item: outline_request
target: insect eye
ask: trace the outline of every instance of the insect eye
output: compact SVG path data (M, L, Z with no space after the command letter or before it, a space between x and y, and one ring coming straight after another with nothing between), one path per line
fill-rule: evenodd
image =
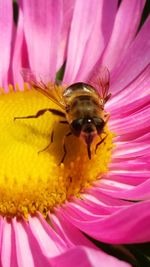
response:
M74 120L71 124L72 132L77 136L79 136L81 132L83 123L83 119L78 119Z
M99 135L102 131L104 127L105 123L103 119L99 118L93 118L97 131L97 132Z

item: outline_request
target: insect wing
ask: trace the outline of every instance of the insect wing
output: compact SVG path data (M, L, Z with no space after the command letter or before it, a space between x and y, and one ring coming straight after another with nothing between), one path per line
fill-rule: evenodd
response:
M107 102L111 95L111 93L109 93L110 78L110 74L108 69L105 67L101 67L97 72L97 74L93 75L94 77L89 80L89 83L97 89L98 89L98 91L103 102L104 105Z
M48 80L46 77L46 75L43 79L41 75L37 75L37 74L28 69L22 69L21 72L23 78L25 82L29 83L33 88L47 97L53 102L63 109L64 111L65 109L65 104L62 97L62 93L63 89L62 86L60 86L48 81ZM45 81L47 82L44 82Z
M35 81L36 79L36 74L29 69L25 68L22 68L20 72L22 76L24 81L32 85L32 81Z

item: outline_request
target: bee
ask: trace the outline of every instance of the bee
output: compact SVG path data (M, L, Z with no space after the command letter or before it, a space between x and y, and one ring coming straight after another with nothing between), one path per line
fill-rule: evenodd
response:
M38 111L35 115L31 115L23 117L14 117L14 120L18 119L22 119L37 118L42 115L46 112L51 112L55 116L61 117L59 123L68 124L69 128L69 132L64 136L63 141L63 156L60 163L64 162L67 152L65 141L68 136L73 135L77 137L82 139L86 145L87 149L88 158L91 159L91 145L96 136L100 136L100 141L96 145L95 150L95 154L99 145L104 142L107 135L103 138L101 138L101 135L104 131L104 127L108 121L110 116L104 109L105 104L109 99L111 95L109 92L109 85L110 77L108 69L105 67L101 67L98 77L95 79L91 79L88 83L80 82L74 83L68 86L63 87L58 85L54 83L49 83L49 86L41 80L43 79L38 80L35 75L31 72L23 69L22 73L24 80L28 82L33 88L47 97L58 106L59 109L49 108L43 109ZM46 151L50 145L53 141L54 131L52 131L50 143L42 150L38 152Z

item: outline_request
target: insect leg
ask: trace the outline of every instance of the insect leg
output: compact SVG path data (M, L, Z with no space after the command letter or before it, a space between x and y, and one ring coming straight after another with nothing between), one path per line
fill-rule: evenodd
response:
M95 155L96 153L96 152L101 143L103 143L107 136L107 135L99 141L96 145L95 150Z
M59 123L64 124L70 124L65 120L61 121L59 121Z
M38 154L47 150L53 142L54 138L54 128L51 134L51 139L49 144L43 149L39 151L38 150ZM60 123L67 124L69 123L65 120L61 121L58 122Z
M64 136L63 143L63 147L64 153L62 158L59 164L59 165L64 162L65 157L66 157L67 152L65 144L65 141L66 137L70 136L72 133L70 132L68 133Z
M51 134L51 140L49 144L43 149L39 151L38 150L38 154L47 150L53 142L54 138L54 129Z
M110 112L109 114L108 112L104 114L105 125L107 123L110 117Z
M56 109L52 109L48 108L47 109L43 109L38 111L35 115L32 115L20 117L14 117L14 120L19 119L26 119L33 118L37 118L42 115L46 112L47 112L47 111L52 113L54 115L59 116L65 118L65 113Z

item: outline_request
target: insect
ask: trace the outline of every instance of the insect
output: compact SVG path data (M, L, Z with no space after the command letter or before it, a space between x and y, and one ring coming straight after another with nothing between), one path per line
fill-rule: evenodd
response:
M22 119L37 118L42 115L46 112L51 112L53 115L61 117L59 123L68 124L69 128L69 132L64 136L63 141L63 156L60 163L64 162L67 152L65 141L68 136L73 135L80 138L85 142L87 149L88 158L91 159L91 145L96 136L100 136L100 141L96 145L95 150L95 154L99 145L104 142L107 135L103 138L101 138L101 135L104 130L104 127L108 121L110 116L104 109L105 102L107 102L111 95L109 92L109 77L110 77L108 69L105 67L101 67L98 77L94 80L89 81L89 83L79 82L70 85L64 88L55 84L51 83L48 85L41 80L42 79L38 80L33 73L27 70L23 70L23 76L26 81L39 92L47 97L58 106L59 109L48 108L40 110L34 115L31 115L23 117L14 117L14 120L18 119ZM50 143L42 150L38 152L46 151L52 142L53 142L54 132L52 130ZM96 89L96 86L99 90L99 93Z

